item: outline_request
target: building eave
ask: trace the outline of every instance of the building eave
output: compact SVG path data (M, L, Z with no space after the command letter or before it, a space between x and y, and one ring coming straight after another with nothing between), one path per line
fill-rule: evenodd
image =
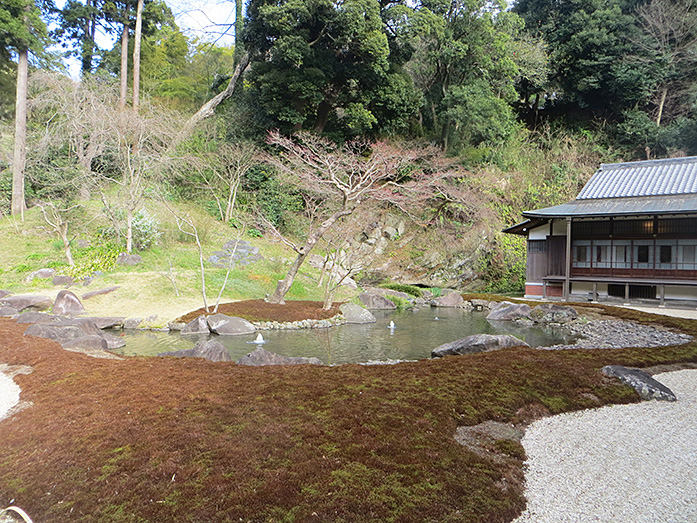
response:
M692 193L688 194L596 199L573 200L564 204L537 210L522 212L523 216L529 220L538 219L585 218L666 215L682 215L697 214L697 194Z

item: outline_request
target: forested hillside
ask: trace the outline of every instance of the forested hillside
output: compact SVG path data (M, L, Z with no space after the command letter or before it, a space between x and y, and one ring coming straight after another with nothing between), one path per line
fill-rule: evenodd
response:
M521 210L552 205L572 198L601 162L697 154L697 4L691 0L595 0L491 2L487 1L259 0L231 3L235 44L226 47L210 39L192 38L179 28L167 2L152 0L70 0L58 7L49 1L7 0L0 5L0 212L3 219L21 220L25 208L39 210L70 267L78 236L110 251L148 249L158 238L156 210L198 242L203 222L187 213L181 204L194 205L230 229L230 236L281 238L299 266L312 249L329 259L332 255L354 276L375 282L387 277L407 283L505 291L521 289L525 251L519 239L503 236L499 230L519 220ZM60 61L65 54L80 66L79 79L69 78ZM102 45L99 35L112 35L115 45ZM271 299L283 300L280 285Z

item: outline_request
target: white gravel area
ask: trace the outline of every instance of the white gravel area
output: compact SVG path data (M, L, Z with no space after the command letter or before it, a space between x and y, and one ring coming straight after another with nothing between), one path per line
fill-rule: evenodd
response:
M19 403L20 395L20 387L8 376L0 371L0 420L2 420L10 409Z
M651 401L628 405L612 406L549 417L535 422L528 428L522 442L528 456L526 464L526 486L527 510L513 523L575 523L598 522L675 523L697 522L697 370L684 370L654 375L656 379L671 389L679 399L675 402Z

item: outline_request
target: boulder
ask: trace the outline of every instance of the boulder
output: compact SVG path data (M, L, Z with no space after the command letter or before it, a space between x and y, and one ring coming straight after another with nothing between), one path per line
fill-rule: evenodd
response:
M116 264L126 266L134 266L140 264L142 261L142 257L137 254L129 254L125 252L121 252L117 257Z
M498 350L509 347L520 346L529 348L529 345L515 336L505 335L476 334L456 341L441 345L432 350L432 357L442 357L450 355L459 355Z
M26 278L26 282L30 282L35 279L48 279L52 278L55 274L55 270L51 268L43 268L29 274Z
M197 344L191 349L168 352L159 353L158 356L163 357L171 356L176 357L197 357L206 359L210 361L233 361L227 349L220 342L213 340L207 340Z
M107 344L107 349L115 349L124 347L126 345L126 341L121 337L117 336L107 333L102 333L101 335L105 340Z
M89 317L84 319L92 322L97 328L102 329L110 329L123 326L125 318L123 317Z
M186 324L182 322L171 322L167 325L170 331L179 331L183 330L186 326Z
M362 293L359 295L359 299L367 309L382 310L392 310L396 309L396 305L391 301L383 296L377 294L367 293Z
M614 377L634 388L643 400L651 400L676 401L676 395L667 387L653 378L645 372L640 370L617 365L610 365L602 368L602 373L610 377Z
M65 320L65 318L45 313L39 312L26 312L19 315L16 321L21 324L30 323L60 323Z
M11 295L12 294L8 291L1 289L0 290L0 299L1 299L7 296Z
M69 286L73 284L74 282L73 278L69 276L59 275L55 275L52 279L52 284L55 286Z
M236 363L242 365L255 366L278 365L289 365L306 364L323 365L322 361L317 358L293 357L284 356L267 351L260 347L254 350L254 351L239 359Z
M93 297L113 292L117 290L120 286L113 286L88 292L82 295L82 299L85 300L89 299Z
M142 322L143 320L144 319L135 317L133 318L128 318L124 320L123 324L123 328L126 329L137 329Z
M50 308L52 304L51 298L39 295L14 295L10 296L7 296L0 299L0 305L12 307L16 309L20 312L27 309L38 310L46 310Z
M395 240L399 238L400 234L396 228L390 226L386 226L383 230L383 235L390 240Z
M526 317L530 314L531 308L526 304L515 304L507 301L503 301L498 304L489 314L487 317L488 320L499 320L506 321Z
M73 292L66 290L61 290L58 294L54 302L52 310L54 314L69 316L81 314L87 310L83 306L80 300Z
M2 306L0 306L0 317L14 317L18 315L19 311L16 309L12 307Z
M344 303L339 308L340 311L347 323L356 324L372 323L377 321L376 320L375 316L368 310L356 304L348 303Z
M459 292L451 292L443 296L436 298L431 301L431 305L437 307L461 308L465 305L465 300Z
M546 303L537 306L532 309L529 315L530 319L538 323L566 323L574 320L578 318L578 313L571 307L558 305L550 303Z
M73 348L97 350L107 350L109 347L106 339L101 336L95 335L87 335L76 338L70 339L57 340L63 348Z
M489 310L489 303L491 303L487 300L481 299L471 299L471 304L474 310L479 311Z
M181 330L181 334L185 335L190 334L206 334L211 333L205 316L202 315L191 321Z
M102 332L91 322L80 319L74 319L54 317L44 323L33 323L25 330L25 335L30 335L58 340L71 339L89 335L101 336Z
M364 292L371 294L378 294L384 296L392 296L411 301L414 297L404 292L394 290L390 289L375 287L370 287L368 288L364 288Z
M249 334L255 332L256 330L255 326L245 319L237 317L230 317L221 313L217 313L206 318L207 325L211 332L220 335L234 335Z

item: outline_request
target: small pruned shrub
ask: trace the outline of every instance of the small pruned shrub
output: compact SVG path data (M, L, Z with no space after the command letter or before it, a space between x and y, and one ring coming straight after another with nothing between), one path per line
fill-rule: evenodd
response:
M422 291L419 287L412 285L391 282L389 283L381 284L380 287L396 291L405 293L418 298L422 296Z
M262 232L255 228L249 228L247 231L247 236L251 238L260 238L263 236Z
M153 246L157 245L162 234L159 229L160 223L157 218L149 214L146 209L142 209L135 213L132 223L133 235L133 244L136 249L141 251L146 250Z

